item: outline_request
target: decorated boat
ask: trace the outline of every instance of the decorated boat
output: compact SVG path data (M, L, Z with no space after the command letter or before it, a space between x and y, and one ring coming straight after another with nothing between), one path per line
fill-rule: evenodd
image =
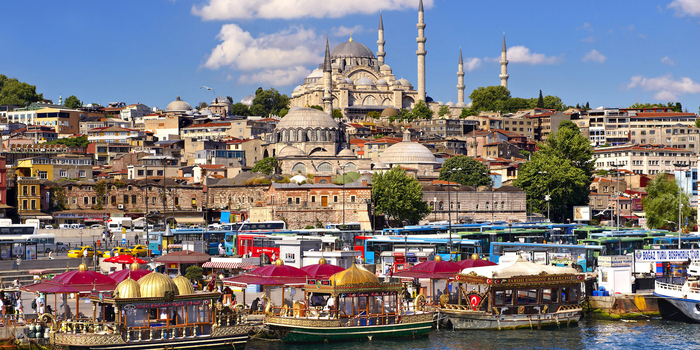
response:
M432 326L435 313L425 308L425 298L422 294L415 299L409 299L404 284L392 282L381 282L377 276L367 270L353 264L347 270L336 273L326 279L308 279L303 289L304 297L290 305L284 305L280 307L267 306L264 322L283 342L298 343L331 342L340 342L379 339L383 338L394 339L402 337L413 338L427 336Z
M655 283L654 295L659 296L659 310L662 317L666 319L695 323L700 323L700 260L693 260L688 267L687 272L687 278L683 284L674 284L657 281Z
M241 306L225 306L218 302L220 293L195 292L189 280L182 276L171 278L161 273L153 272L144 276L137 281L128 278L118 284L113 291L92 291L89 297L92 307L92 317L85 319L55 320L49 315L41 315L46 322L52 324L51 341L56 348L81 350L94 349L188 349L199 347L210 349L230 349L234 347L244 347L249 337L250 327Z
M476 329L512 329L521 328L538 329L549 326L564 325L576 325L582 314L581 284L584 276L572 268L541 265L519 258L513 262L500 265L478 267L465 269L455 276L455 297L451 298L448 293L440 297L439 313L447 318L455 330ZM450 299L456 299L456 303L450 303Z

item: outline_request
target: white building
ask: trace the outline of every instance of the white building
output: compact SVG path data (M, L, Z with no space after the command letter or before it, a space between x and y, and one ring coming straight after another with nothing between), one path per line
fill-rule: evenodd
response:
M143 117L151 112L149 107L143 104L137 103L138 104L133 104L125 106L120 112L120 117L122 120L129 121L133 123L140 121Z
M686 149L671 148L662 146L640 145L622 145L624 146L604 147L595 149L593 157L597 170L603 170L624 169L639 174L652 175L672 172L678 167L673 164L684 164L684 167L690 166L693 167L697 165L697 159L692 150Z
M129 144L131 139L136 138L143 137L145 133L137 130L117 127L103 127L99 128L95 128L88 131L88 142L106 143Z

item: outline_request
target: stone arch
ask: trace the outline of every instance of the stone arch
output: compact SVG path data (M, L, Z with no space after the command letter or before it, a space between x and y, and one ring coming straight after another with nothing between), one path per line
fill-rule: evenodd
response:
M304 163L300 162L294 165L292 169L292 173L296 173L300 172L305 173L306 171L306 166Z
M412 107L414 102L415 102L413 98L409 96L404 96L402 99L402 108L410 108Z
M332 165L328 162L324 162L320 164L319 164L317 168L317 171L320 172L332 172L333 170L333 169Z
M263 153L263 157L265 158L269 157L269 153L267 149L265 149Z
M297 132L297 142L304 142L304 136L305 134L303 129L299 129Z
M354 163L350 162L345 164L344 169L347 170L353 171L357 170L357 166Z
M322 184L328 184L328 181L326 179L322 179L317 183Z
M393 106L393 102L389 98L385 98L382 102L382 105L385 106Z
M324 152L327 150L321 147L317 147L313 149L309 154L309 156L313 155L315 153L320 152Z
M375 97L371 95L367 95L363 100L362 105L365 106L372 106L377 105L377 102Z

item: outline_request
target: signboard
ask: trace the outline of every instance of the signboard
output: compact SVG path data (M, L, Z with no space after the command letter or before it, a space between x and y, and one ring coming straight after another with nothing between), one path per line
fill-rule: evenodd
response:
M126 239L124 238L122 238L121 243L122 245L126 245Z
M590 221L591 219L591 213L590 206L575 206L574 209L574 221Z
M636 250L634 254L636 262L663 262L680 261L700 259L700 250L686 249L667 249L665 250Z
M626 267L631 266L632 262L632 257L630 256L620 255L622 256L598 256L598 265L608 267Z

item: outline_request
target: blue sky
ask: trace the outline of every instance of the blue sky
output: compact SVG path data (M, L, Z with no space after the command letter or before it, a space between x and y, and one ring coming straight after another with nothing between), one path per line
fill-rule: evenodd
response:
M383 10L386 59L397 78L404 77L416 85L417 0L259 0L127 1L116 2L94 1L65 2L51 1L15 1L3 3L3 19L0 23L0 45L5 53L0 61L0 73L38 86L37 90L56 102L59 94L76 96L87 103L119 101L164 107L178 95L191 104L212 101L215 93L199 88L204 85L214 88L217 95L232 96L236 102L259 87L274 87L288 95L321 60L327 34L333 46L351 37L376 52L378 10ZM436 100L457 102L456 77L458 51L461 46L468 71L465 76L466 95L479 86L499 85L501 38L505 30L509 56L509 87L513 97L536 97L540 88L544 94L559 95L567 105L589 102L591 106L624 107L636 102L681 102L689 111L697 112L700 105L699 33L700 25L700 0L574 1L506 1L426 0L427 93Z

